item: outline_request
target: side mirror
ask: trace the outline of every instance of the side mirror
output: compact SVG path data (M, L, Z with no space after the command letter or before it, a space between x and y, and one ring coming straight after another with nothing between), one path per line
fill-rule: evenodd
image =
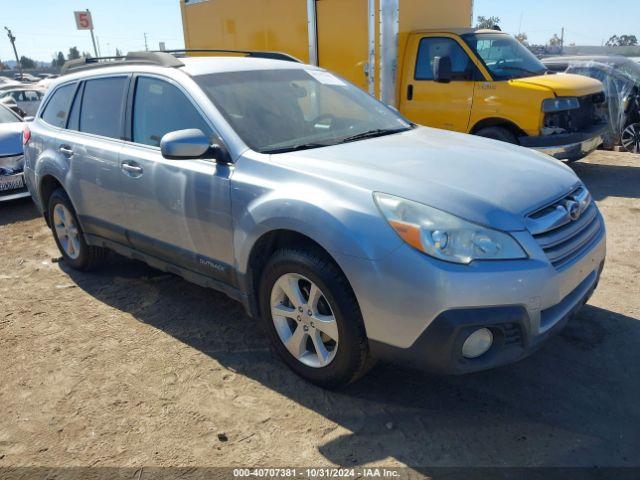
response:
M162 138L160 144L161 153L164 158L174 160L208 158L213 158L221 162L230 163L230 156L225 147L217 143L212 145L209 138L199 129L186 129L167 133Z
M449 83L452 78L452 67L451 60L449 56L442 57L436 56L433 60L433 77L436 82L443 83Z

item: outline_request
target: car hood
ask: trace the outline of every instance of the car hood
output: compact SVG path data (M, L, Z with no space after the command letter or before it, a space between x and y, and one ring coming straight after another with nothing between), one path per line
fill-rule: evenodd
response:
M0 157L19 154L23 152L22 139L22 134L24 126L23 122L13 122L11 123L0 123Z
M589 77L573 74L560 73L558 74L535 76L512 80L509 82L515 85L522 84L533 85L547 88L560 97L571 96L579 97L596 93L603 91L603 87L600 81Z
M524 230L524 216L566 194L581 183L573 171L558 161L540 153L493 140L425 127L418 127L407 132L327 147L271 156L274 162L308 175L323 177L330 181L345 183L374 192L378 191L410 199L454 214L471 221L506 231Z

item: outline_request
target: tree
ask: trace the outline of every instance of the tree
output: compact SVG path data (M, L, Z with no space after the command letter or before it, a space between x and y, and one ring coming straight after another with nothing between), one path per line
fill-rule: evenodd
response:
M80 58L80 54L78 48L74 46L69 49L68 59L71 60Z
M62 53L61 51L54 55L54 59L52 60L51 65L53 68L57 67L59 68L63 66L66 61L63 51Z
M477 16L477 22L476 28L483 29L493 29L499 26L500 21L500 17L490 16L492 17Z
M115 56L118 57L123 56L122 51L118 48L116 46L115 52Z
M25 56L21 56L20 60L20 64L23 70L24 69L32 69L36 68L36 62L30 58L29 58Z
M638 41L636 35L622 35L618 36L614 35L606 42L606 46L620 47L623 46L638 46Z
M518 33L515 37L518 41L524 45L528 45L528 38L526 33Z

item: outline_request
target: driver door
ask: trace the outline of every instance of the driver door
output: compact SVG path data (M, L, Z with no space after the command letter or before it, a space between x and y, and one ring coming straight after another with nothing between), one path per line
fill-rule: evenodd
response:
M433 127L462 132L467 132L473 102L475 82L478 73L475 65L466 51L455 38L440 34L432 36L421 34L410 37L407 53L409 57L417 60L405 62L400 103L400 111L408 118L416 123ZM433 63L436 56L450 58L452 66L452 77L450 82L446 83L435 82L433 75Z

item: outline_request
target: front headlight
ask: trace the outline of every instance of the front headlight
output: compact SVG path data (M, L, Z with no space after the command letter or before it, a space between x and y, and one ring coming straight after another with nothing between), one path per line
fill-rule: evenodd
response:
M522 259L528 256L513 237L506 233L469 222L453 215L429 206L391 195L377 192L373 194L375 202L390 225L403 240L415 248L435 258L456 263L467 264L475 260Z
M544 113L548 113L571 110L578 109L580 108L580 103L577 97L559 97L557 98L545 99L542 103L542 110Z

